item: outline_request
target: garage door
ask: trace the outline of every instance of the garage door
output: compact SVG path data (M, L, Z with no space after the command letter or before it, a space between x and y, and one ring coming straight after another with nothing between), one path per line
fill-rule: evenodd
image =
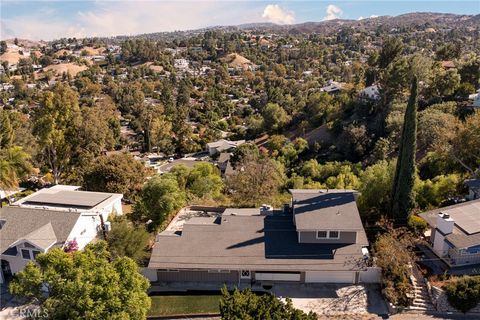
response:
M255 275L255 279L261 281L300 281L300 273L274 273L256 272Z
M306 272L305 279L306 284L307 283L355 283L355 272L325 271L312 271L310 272Z

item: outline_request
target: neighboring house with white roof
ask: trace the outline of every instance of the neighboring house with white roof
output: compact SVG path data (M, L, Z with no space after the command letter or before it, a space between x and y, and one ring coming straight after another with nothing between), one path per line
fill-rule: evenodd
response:
M377 85L373 85L366 87L360 91L359 97L365 101L377 101L380 99L380 95L379 88Z
M6 207L0 209L0 260L1 264L0 283L22 270L29 261L34 260L37 254L47 252L52 248L65 248L72 240L76 242L79 250L83 249L88 243L95 239L102 230L108 229L108 216L112 213L122 215L121 199L124 195L120 194L80 191L78 186L57 185L53 187L42 189Z

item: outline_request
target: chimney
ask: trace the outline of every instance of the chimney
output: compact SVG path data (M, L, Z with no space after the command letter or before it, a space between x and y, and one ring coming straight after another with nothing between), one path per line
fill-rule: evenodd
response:
M453 231L454 225L454 221L450 216L448 213L439 213L439 214L437 218L437 226L436 228L442 233L446 235L452 233Z

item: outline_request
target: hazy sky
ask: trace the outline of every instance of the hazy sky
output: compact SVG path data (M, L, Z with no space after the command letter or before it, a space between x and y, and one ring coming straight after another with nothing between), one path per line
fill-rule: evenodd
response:
M14 37L38 40L49 40L62 37L73 37L127 35L156 32L192 29L218 25L233 25L254 22L272 22L280 24L289 24L310 21L319 21L338 18L347 19L360 19L374 16L389 15L397 15L410 12L440 12L462 14L480 14L480 0L460 1L451 0L447 1L392 1L388 0L370 1L355 0L351 1L229 1L225 0L209 1L166 1L160 0L140 1L134 0L120 1L110 0L85 1L64 0L54 1L0 0L0 38L5 39Z

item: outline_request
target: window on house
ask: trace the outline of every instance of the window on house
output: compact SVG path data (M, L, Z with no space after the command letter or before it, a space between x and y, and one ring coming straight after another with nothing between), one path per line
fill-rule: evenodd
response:
M25 249L26 248L36 248L34 246L26 242L24 244Z
M8 249L3 252L3 255L17 256L18 254L18 250L16 246L12 246L14 247L9 247Z
M30 260L31 258L30 254L30 250L24 249L21 250L22 256L25 260L26 259Z
M338 239L339 237L339 231L329 231L329 238L334 239Z
M317 231L317 238L320 239L326 239L327 237L327 231Z
M40 254L40 251L34 250L32 250L33 258L36 260L37 255Z
M340 232L338 231L317 231L317 239L339 239L340 237Z

